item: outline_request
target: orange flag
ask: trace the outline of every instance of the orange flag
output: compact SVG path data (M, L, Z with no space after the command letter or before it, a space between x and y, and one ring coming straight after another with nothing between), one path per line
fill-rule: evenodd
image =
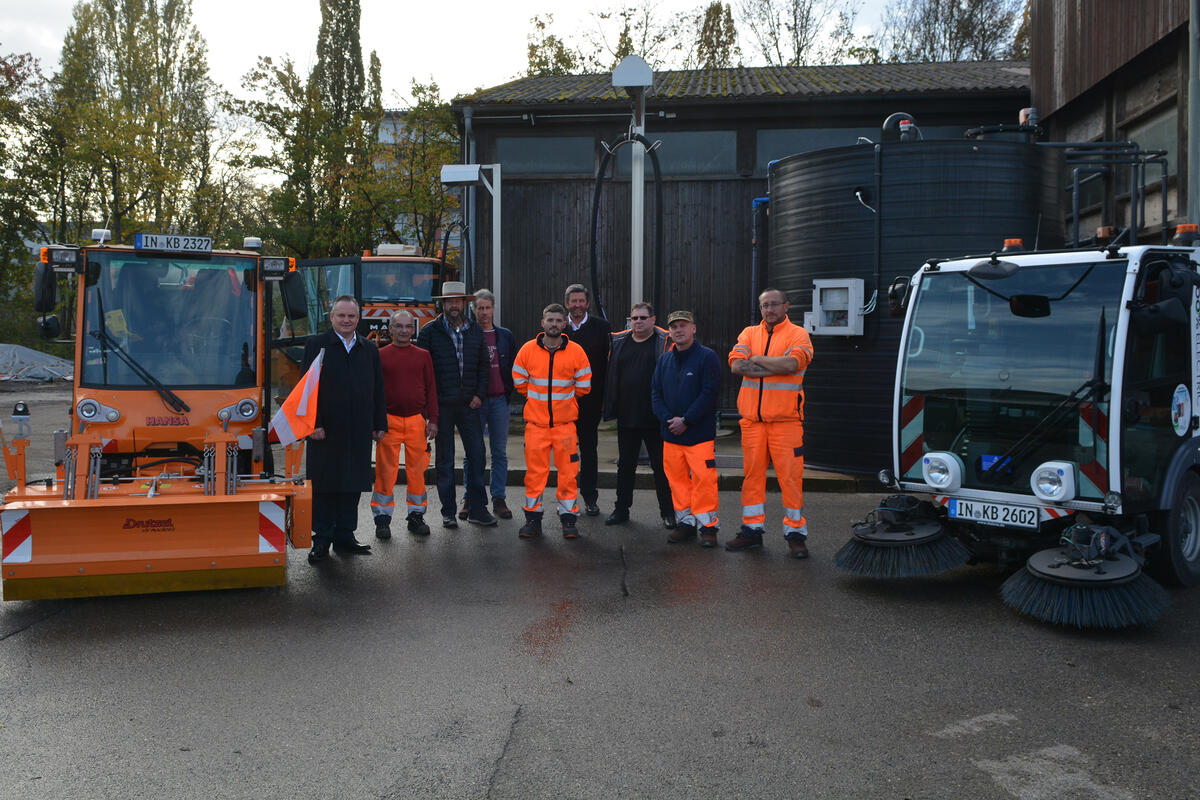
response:
M317 402L317 394L324 351L322 350L303 377L295 386L270 423L270 431L279 442L286 447L297 440L305 437L312 433L316 426Z

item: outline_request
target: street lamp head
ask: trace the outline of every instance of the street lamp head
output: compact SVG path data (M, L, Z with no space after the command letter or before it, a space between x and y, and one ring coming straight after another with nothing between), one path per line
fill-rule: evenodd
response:
M441 167L441 183L445 185L473 185L479 183L481 179L481 164L448 164Z
M653 71L646 61L637 55L629 55L622 59L612 73L612 86L624 89L630 97L636 97L653 85Z

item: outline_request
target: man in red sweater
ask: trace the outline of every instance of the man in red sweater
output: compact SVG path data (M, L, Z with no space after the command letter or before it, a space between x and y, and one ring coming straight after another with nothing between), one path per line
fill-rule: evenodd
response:
M393 489L397 479L400 451L403 446L407 486L407 528L413 535L426 536L431 532L424 520L427 503L425 473L430 461L429 440L436 436L437 403L432 360L429 352L411 343L417 332L417 321L410 312L401 310L391 316L389 327L392 342L379 350L387 404L388 432L376 445L376 474L371 506L376 526L376 538L383 540L391 538L390 524L394 509Z

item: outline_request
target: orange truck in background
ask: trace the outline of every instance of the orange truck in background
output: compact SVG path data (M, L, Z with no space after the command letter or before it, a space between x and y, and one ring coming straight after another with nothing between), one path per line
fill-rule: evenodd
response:
M305 285L306 314L281 326L273 355L274 395L277 400L285 397L299 379L305 339L310 335L326 331L329 327L329 311L333 299L341 295L351 295L359 301L362 311L358 333L379 345L389 343L388 324L391 314L400 309L409 311L416 317L419 328L438 314L434 297L440 293L442 281L457 279L457 268L436 258L423 256L418 246L386 243L360 256L299 260L296 270Z
M71 330L75 346L72 406L63 430L55 434L55 464L32 474L25 460L28 438L3 442L4 467L16 484L0 505L2 587L4 600L51 598L278 585L286 583L287 544L307 549L311 536L311 487L300 475L303 442L285 448L282 474L276 474L267 440L272 339L283 318L304 313L303 285L291 259L260 255L256 238L239 250L214 250L209 237L138 234L134 246L104 244L108 231L94 231L98 244L82 247L58 245L43 248L35 274L35 304L43 337L59 338L58 296L73 307Z

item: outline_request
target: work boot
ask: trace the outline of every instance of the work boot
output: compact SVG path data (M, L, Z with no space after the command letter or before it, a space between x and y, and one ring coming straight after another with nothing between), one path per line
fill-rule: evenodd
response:
M541 537L542 533L541 521L540 517L532 517L527 515L526 523L519 529L519 538L536 538Z
M422 514L413 513L408 515L407 522L407 527L409 532L414 535L421 536L426 536L430 534L430 528L424 521Z
M689 523L678 523L667 538L668 543L673 544L683 543L696 537L696 529L694 525Z
M494 498L493 503L493 511L496 516L502 519L511 519L513 515L509 508L507 506L504 498Z
M463 520L467 520L469 516L469 507L468 503L465 498L461 509L458 513L458 519Z
M735 538L731 539L726 542L725 549L729 551L740 551L762 547L762 531L743 525Z
M578 539L580 536L576 523L577 515L569 514L561 514L560 518L562 526L562 534L564 539Z
M391 538L391 534L390 527L391 517L387 515L379 515L375 517L375 535L378 540L387 540Z
M792 558L805 559L809 557L806 541L806 536L798 535L788 535L786 538Z
M718 542L717 534L719 529L717 525L701 527L700 534L700 543L703 548L712 548L716 546Z

